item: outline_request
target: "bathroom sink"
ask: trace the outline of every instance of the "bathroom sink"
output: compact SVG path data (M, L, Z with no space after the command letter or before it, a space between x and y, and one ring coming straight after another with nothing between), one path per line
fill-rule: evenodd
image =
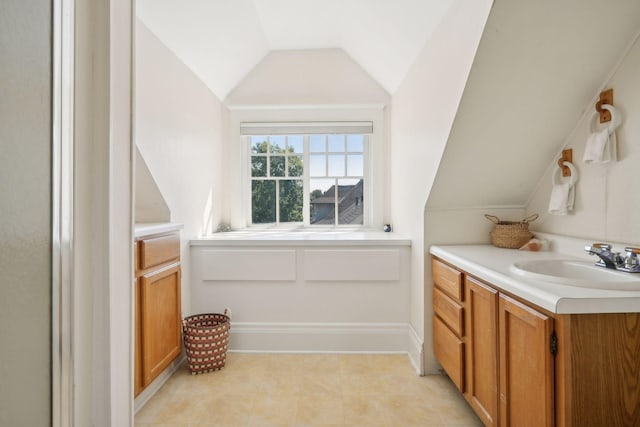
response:
M574 260L548 259L517 262L510 267L514 273L523 277L574 286L603 289L618 290L640 291L640 274L622 272L597 266L590 262Z

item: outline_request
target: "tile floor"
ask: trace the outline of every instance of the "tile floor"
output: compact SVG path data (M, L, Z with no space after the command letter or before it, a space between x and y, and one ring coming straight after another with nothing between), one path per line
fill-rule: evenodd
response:
M348 426L353 427L376 426L400 427L437 426L483 426L450 381L446 376L417 377L405 355L369 355L263 354L229 353L224 370L194 376L190 375L186 364L174 374L160 390L135 416L136 427L251 427L255 426L274 427Z

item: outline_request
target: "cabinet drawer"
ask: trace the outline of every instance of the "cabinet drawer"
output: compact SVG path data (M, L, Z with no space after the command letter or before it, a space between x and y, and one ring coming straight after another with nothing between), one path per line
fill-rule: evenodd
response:
M447 296L437 288L434 288L433 293L433 303L434 311L451 329L454 332L461 338L464 334L464 308Z
M434 351L436 357L453 382L461 392L465 393L464 380L464 343L436 316L433 317L434 331Z
M180 239L178 234L173 234L171 235L163 236L142 240L138 242L139 250L139 269L145 269L170 261L178 259L180 254Z
M432 259L432 270L434 283L444 291L448 295L458 301L463 301L462 278L462 273L435 259Z

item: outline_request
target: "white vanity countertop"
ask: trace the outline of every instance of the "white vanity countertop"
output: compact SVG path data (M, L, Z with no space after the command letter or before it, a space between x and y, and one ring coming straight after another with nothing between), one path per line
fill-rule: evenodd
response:
M241 230L236 231L217 233L199 238L190 240L190 246L411 246L411 241L408 237L391 232L372 230L355 231L351 230L304 230L282 231L263 231Z
M164 222L159 223L136 223L134 226L134 238L137 239L154 235L167 233L180 230L185 226L180 223Z
M533 252L499 248L489 245L446 245L430 247L430 253L480 279L549 311L560 314L587 313L640 312L640 291L627 291L586 288L524 278L512 272L510 268L514 262L549 259L567 259L584 260L584 258L556 252Z

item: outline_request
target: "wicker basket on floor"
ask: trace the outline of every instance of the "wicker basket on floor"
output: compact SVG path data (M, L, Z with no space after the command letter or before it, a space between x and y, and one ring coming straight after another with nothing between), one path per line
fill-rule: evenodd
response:
M529 223L538 218L538 214L534 214L520 221L502 221L496 216L485 214L485 217L494 223L494 227L490 234L492 244L497 247L503 248L518 249L528 242L534 235L529 231Z
M183 336L188 365L192 374L198 374L222 369L225 365L229 338L230 323L230 319L225 310L225 314L214 314L216 313L194 315L185 318L182 323L183 331Z

